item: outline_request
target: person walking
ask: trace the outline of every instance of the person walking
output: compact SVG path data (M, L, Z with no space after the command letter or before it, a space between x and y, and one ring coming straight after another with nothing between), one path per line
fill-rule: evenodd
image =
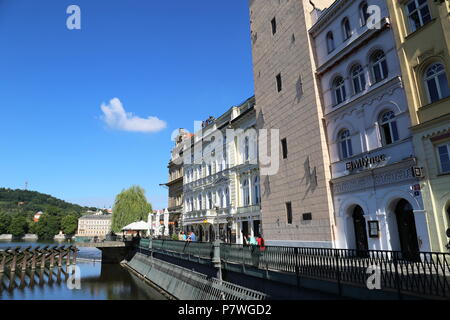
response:
M255 237L250 235L248 235L248 241L250 245L254 245L257 246L258 244L258 243Z
M187 241L191 242L195 242L197 241L195 233L191 231L191 232L188 238L187 237Z

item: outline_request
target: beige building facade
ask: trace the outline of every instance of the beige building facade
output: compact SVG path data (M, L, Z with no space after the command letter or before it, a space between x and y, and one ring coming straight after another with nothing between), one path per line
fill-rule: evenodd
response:
M86 215L79 218L78 223L78 229L76 237L94 237L96 236L100 238L104 238L111 231L111 227L112 215L110 214L96 214L92 215Z
M387 1L392 21L392 25L401 66L412 122L413 141L419 165L424 169L420 187L423 197L432 251L447 251L449 239L445 233L450 227L450 81L450 0L400 0L398 1Z
M260 163L261 177L261 210L263 235L268 245L280 245L316 247L333 247L335 239L335 221L329 181L331 177L326 138L322 123L323 113L321 108L317 82L314 75L315 68L311 44L308 35L308 28L312 25L310 13L314 7L307 1L267 0L250 0L250 8L251 30L256 106L257 129L269 129L267 144L268 150L272 150L272 144L275 143L274 150L279 150L279 157L271 159L278 163L278 170L265 174L263 169L265 164ZM328 5L333 1L317 1L313 3L320 9ZM276 167L277 163L271 163Z

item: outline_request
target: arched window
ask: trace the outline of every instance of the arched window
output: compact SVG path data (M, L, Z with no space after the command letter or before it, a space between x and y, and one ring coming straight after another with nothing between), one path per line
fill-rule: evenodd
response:
M256 176L254 179L254 195L253 193L254 200L254 204L259 204L260 202L260 183L259 176Z
M249 189L249 185L247 177L243 182L242 185L243 203L244 208L245 207L250 205Z
M350 23L348 18L346 16L342 21L342 26L343 36L344 40L346 40L351 37L352 33Z
M354 93L356 94L366 89L366 82L365 78L364 71L361 65L355 65L351 70L351 76L353 85Z
M247 135L244 139L244 161L248 161L249 159L249 147L250 149L249 142L249 138Z
M341 154L341 160L346 159L352 156L353 156L353 152L352 147L351 138L349 130L345 129L340 132L339 137L340 150Z
M436 63L427 68L424 78L427 90L429 102L432 103L439 100L450 96L450 91L447 77L445 71L444 65L440 63Z
M396 117L393 111L387 111L382 114L380 118L380 125L382 141L383 145L388 145L393 143L394 142L399 140L399 136L397 127L396 118Z
M360 20L361 26L364 26L367 22L367 21L370 16L368 12L368 5L365 1L361 3L359 7Z
M334 37L332 31L328 32L326 37L327 41L327 45L328 53L332 52L335 48Z
M375 83L376 83L383 80L387 78L388 74L388 68L386 59L385 55L383 51L380 50L371 55L371 63L373 75L373 79Z
M333 83L333 89L335 101L335 104L339 104L343 102L346 98L346 93L344 79L340 76L336 78Z

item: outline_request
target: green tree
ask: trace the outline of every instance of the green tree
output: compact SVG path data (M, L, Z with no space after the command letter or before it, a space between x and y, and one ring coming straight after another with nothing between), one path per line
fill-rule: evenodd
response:
M0 213L0 234L4 234L8 232L9 227L11 223L11 216L5 213Z
M152 211L152 206L147 200L145 196L145 190L139 186L133 186L128 189L124 190L118 195L116 196L115 203L113 208L112 225L112 230L117 233L120 232L123 227L133 222L143 220L147 220L148 213Z
M72 235L76 233L78 226L78 221L77 217L72 215L70 215L63 217L61 220L61 225L63 232L67 235Z
M8 232L11 234L16 237L23 236L28 230L28 224L25 218L20 216L18 216L13 218L10 225L9 224Z
M55 235L59 233L61 225L60 222L61 217L47 214L43 214L40 218L38 222L36 224L34 228L35 233L38 235L39 239L44 240L52 240Z

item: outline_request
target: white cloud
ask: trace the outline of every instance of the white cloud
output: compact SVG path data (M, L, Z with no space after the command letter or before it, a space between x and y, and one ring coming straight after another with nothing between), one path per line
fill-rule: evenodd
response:
M146 133L157 132L163 130L167 126L166 122L155 117L141 118L136 116L129 112L126 112L121 102L118 98L114 98L110 100L109 104L102 103L101 108L103 112L102 120L107 124L110 128L118 130L136 132L142 132Z

